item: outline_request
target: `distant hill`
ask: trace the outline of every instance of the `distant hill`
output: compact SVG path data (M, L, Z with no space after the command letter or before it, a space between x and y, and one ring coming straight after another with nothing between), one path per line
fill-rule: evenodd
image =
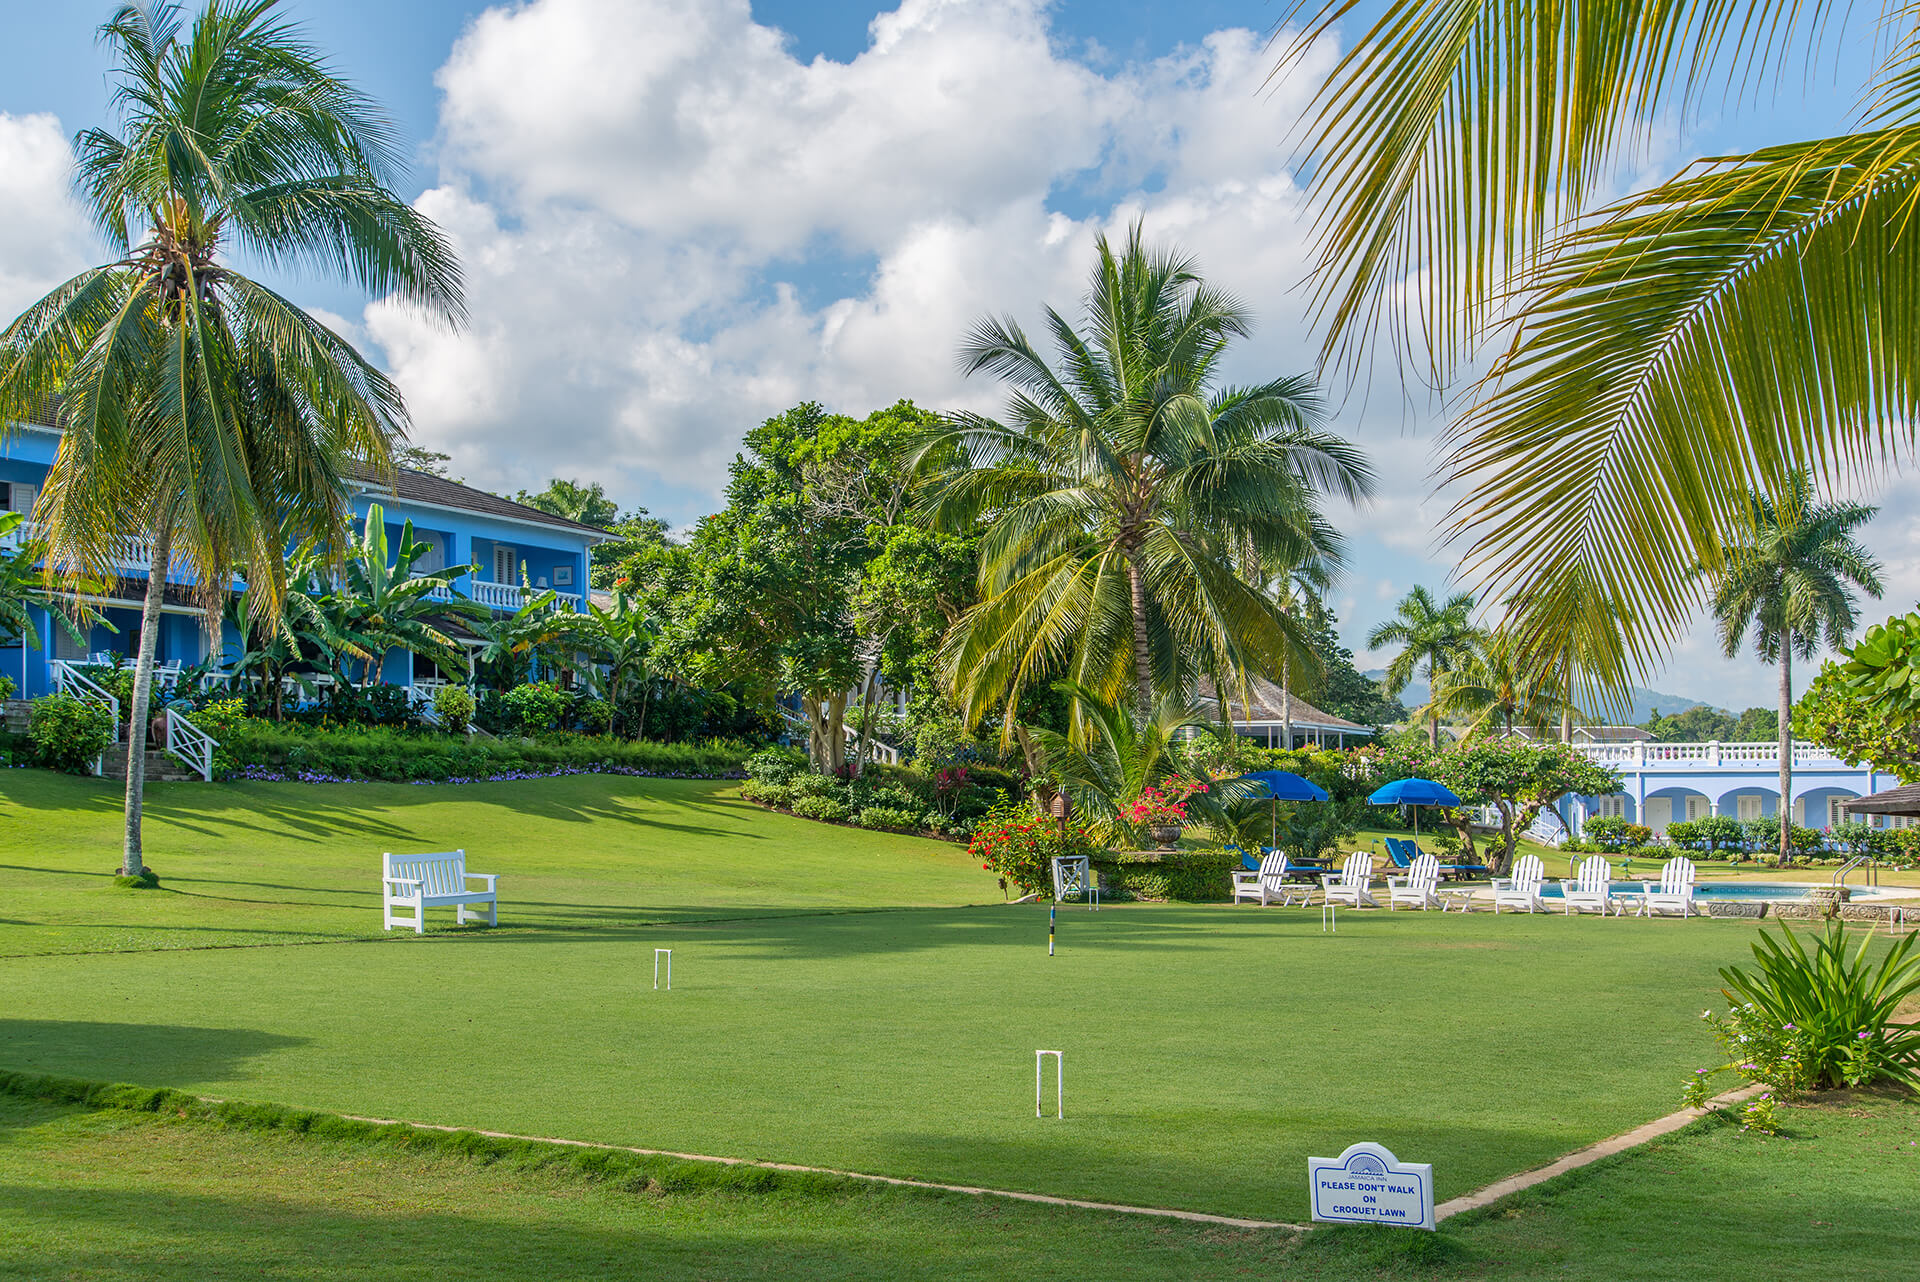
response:
M1705 701L1674 694L1659 692L1635 686L1631 691L1633 701L1627 723L1636 724L1646 722L1656 710L1663 715L1671 715L1698 706L1712 706ZM1430 693L1426 681L1416 680L1411 682L1400 696L1401 700L1410 710L1427 702ZM1362 674L1377 681L1385 677L1384 669L1371 669Z

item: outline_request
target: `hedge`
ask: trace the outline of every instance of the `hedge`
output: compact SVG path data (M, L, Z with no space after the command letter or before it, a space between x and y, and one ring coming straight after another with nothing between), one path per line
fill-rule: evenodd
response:
M740 778L750 746L725 740L696 744L637 741L597 736L556 736L540 739L464 739L442 734L377 727L322 730L250 720L238 724L220 746L235 762L229 777L257 780L320 782L386 781L397 782L474 782L586 773L688 778Z
M1222 850L1203 850L1190 852L1134 851L1109 851L1092 857L1092 865L1100 878L1102 898L1204 902L1228 899L1232 891L1232 872L1243 865L1239 854Z

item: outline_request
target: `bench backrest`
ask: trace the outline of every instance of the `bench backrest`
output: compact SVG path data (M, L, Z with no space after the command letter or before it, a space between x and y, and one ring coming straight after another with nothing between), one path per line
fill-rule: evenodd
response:
M1609 890L1612 873L1611 865L1605 857L1598 855L1593 855L1582 861L1578 868L1577 881L1578 890L1585 893L1605 893Z
M1513 889L1520 891L1539 891L1544 879L1544 866L1540 856L1530 854L1522 857L1515 863L1511 880Z
M463 849L449 852L397 855L390 852L385 854L385 877L420 881L422 892L427 896L461 893L466 890L464 869L465 855Z
M1408 878L1408 889L1416 891L1432 891L1438 886L1439 868L1437 857L1430 853L1423 853L1413 860Z
M1661 877L1661 892L1667 894L1690 894L1695 880L1695 868L1692 860L1683 856L1671 859L1664 865Z

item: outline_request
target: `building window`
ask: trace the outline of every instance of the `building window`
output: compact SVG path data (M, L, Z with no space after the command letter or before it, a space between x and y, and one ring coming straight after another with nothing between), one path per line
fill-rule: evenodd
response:
M508 546L496 545L493 550L494 578L495 583L510 584L516 582L514 549Z
M424 546L425 550L413 566L414 570L421 573L438 571L444 568L446 564L445 545L441 536L434 533L415 530L415 540Z
M1848 797L1834 796L1827 799L1827 819L1826 826L1830 828L1848 822L1852 816L1842 808L1845 802L1853 798Z
M1737 798L1737 816L1742 822L1762 818L1763 799L1756 795L1742 795Z
M1707 797L1696 795L1688 795L1686 799L1686 818L1688 822L1696 821L1707 816L1709 803Z
M1595 817L1624 818L1626 813L1627 798L1625 794L1612 794L1597 798Z

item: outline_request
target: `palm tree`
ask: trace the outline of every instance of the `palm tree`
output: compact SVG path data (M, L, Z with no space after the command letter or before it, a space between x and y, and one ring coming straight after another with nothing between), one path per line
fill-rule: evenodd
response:
M981 320L962 349L965 370L995 374L1009 385L1008 422L959 413L916 458L925 480L921 509L933 523L958 532L984 520L979 575L981 602L961 616L943 652L961 707L971 720L1003 698L1008 726L1015 724L1021 690L1063 674L1108 703L1132 695L1137 720L1148 722L1163 694L1185 697L1198 673L1229 678L1245 693L1247 672L1314 665L1300 632L1272 600L1234 571L1243 546L1266 565L1300 565L1331 532L1313 526L1323 491L1357 502L1372 493L1373 474L1360 450L1322 427L1324 408L1311 380L1295 374L1249 387L1216 387L1219 365L1231 340L1248 332L1248 316L1238 303L1201 279L1189 258L1146 248L1136 224L1119 254L1101 237L1081 329L1049 307L1045 318L1059 361L1056 369L1009 318Z
M1469 593L1456 593L1440 603L1425 586L1416 586L1396 604L1396 618L1374 628L1366 637L1369 650L1397 644L1404 647L1387 666L1384 685L1388 697L1397 697L1423 666L1429 683L1429 703L1420 710L1430 721L1432 746L1438 750L1441 709L1449 674L1466 662L1481 636L1470 620L1475 598Z
M1882 591L1878 562L1851 537L1878 509L1858 503L1817 503L1811 475L1803 472L1792 476L1782 502L1758 491L1750 493L1746 511L1749 534L1727 551L1712 576L1711 608L1726 656L1735 657L1751 625L1757 654L1765 662L1779 664L1779 863L1784 866L1789 856L1791 761L1791 668L1794 655L1811 660L1822 640L1831 648L1841 647L1857 621L1852 587L1878 599Z
M1825 479L1910 449L1920 417L1920 384L1906 368L1920 341L1909 285L1920 265L1920 24L1906 0L1849 8L1822 4L1495 0L1460 5L1391 0L1323 84L1304 150L1322 208L1314 286L1330 326L1326 358L1354 360L1385 322L1432 380L1444 381L1487 339L1499 355L1451 428L1442 483L1461 487L1451 532L1465 543L1465 570L1496 594L1523 593L1530 632L1594 628L1605 682L1648 667L1692 619L1700 588L1687 571L1747 537L1740 524L1755 484L1784 504L1794 472L1810 468ZM1645 136L1726 95L1759 99L1866 34L1878 53L1855 131L1703 160L1616 198L1621 164L1638 166ZM1358 0L1327 0L1287 56L1303 56L1330 23L1352 17Z
M1561 692L1557 673L1550 668L1544 670L1534 654L1521 646L1513 632L1503 630L1478 636L1441 691L1435 691L1431 700L1436 719L1440 715L1468 721L1468 738L1499 730L1509 735L1518 727L1543 735L1551 732L1556 722L1570 716L1571 704Z
M395 648L430 659L444 674L464 681L469 674L466 653L438 624L450 618L474 621L491 619L491 609L455 594L454 581L477 568L468 564L433 570L416 569L416 563L432 549L416 539L410 519L403 524L397 545L390 547L381 505L371 504L361 537L346 551L344 581L331 599L333 619L341 633L355 637L365 651L362 682L377 680L385 656Z
M77 190L118 257L54 288L0 336L0 433L58 394L64 439L39 501L53 572L68 577L108 578L125 535L148 532L151 552L129 731L124 854L125 871L139 874L146 721L162 596L170 569L189 570L205 603L217 604L240 566L262 618L276 618L285 582L283 528L290 523L336 551L349 511L345 481L355 460L384 468L406 421L400 391L346 342L274 291L232 267L228 249L273 267L309 267L457 321L461 313L459 270L441 233L389 190L402 156L391 125L366 97L332 75L299 33L276 16L277 0L210 0L183 39L177 4L124 3L101 31L115 61L117 131L94 128L77 135Z
M1063 790L1094 834L1102 841L1138 843L1143 834L1125 812L1146 790L1177 781L1192 785L1206 784L1205 778L1188 774L1175 748L1183 732L1217 730L1203 713L1170 696L1159 701L1150 719L1138 720L1125 700L1110 703L1084 687L1063 680L1054 687L1071 700L1076 733L1064 734L1037 727L1026 731L1039 750L1049 782ZM1192 802L1210 818L1219 819L1222 813L1201 793Z

